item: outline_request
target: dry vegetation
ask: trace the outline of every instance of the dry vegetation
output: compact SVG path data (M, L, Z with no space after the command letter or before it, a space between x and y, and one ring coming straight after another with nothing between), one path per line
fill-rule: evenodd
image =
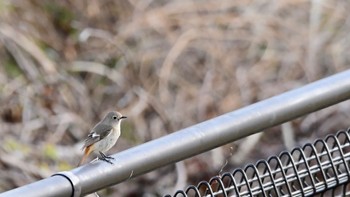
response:
M0 0L0 136L0 191L8 190L49 176L55 172L74 168L81 155L81 141L87 134L89 130L107 111L117 109L130 118L123 125L123 138L111 152L120 151L216 116L239 108L347 69L350 61L350 19L349 15L350 5L347 0L325 1L288 0L284 1L218 1L214 0L194 1L120 1L104 0L78 1L70 0L38 1ZM270 129L263 133L197 156L187 160L176 168L169 166L99 192L105 196L140 196L142 192L157 196L199 181L217 174L227 158L231 162L223 169L229 171L250 162L276 154L287 148L312 141L316 138L349 126L349 101L296 120L284 127ZM295 141L283 141L281 129L295 136ZM185 177L184 181L177 181L178 176Z

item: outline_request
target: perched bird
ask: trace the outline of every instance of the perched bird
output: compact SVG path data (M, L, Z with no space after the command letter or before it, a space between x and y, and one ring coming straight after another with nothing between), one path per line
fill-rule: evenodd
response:
M84 154L78 165L79 166L84 162L91 152L93 152L98 155L98 159L105 161L111 164L113 163L109 160L115 159L112 157L104 155L108 150L114 146L118 139L121 133L121 121L127 117L116 111L112 111L107 114L100 122L96 124L88 135L85 141L83 148Z

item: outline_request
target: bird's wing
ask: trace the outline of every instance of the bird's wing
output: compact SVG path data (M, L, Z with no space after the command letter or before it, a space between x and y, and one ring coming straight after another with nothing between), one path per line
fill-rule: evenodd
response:
M89 134L86 140L85 141L83 148L87 147L103 139L110 134L113 129L113 127L109 125L103 124L97 124L92 130Z

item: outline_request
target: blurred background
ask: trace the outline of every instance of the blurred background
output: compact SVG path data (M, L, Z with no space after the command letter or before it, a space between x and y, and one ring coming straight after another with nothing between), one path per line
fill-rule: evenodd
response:
M329 1L317 0L255 1L251 0L229 1L204 0L188 1L161 1L63 0L42 1L36 0L1 0L0 6L0 192L30 183L49 176L56 172L75 168L82 154L82 141L91 129L108 111L117 110L129 117L122 125L122 138L109 153L115 153L160 137L189 126L301 86L349 68L350 60L350 17L348 13L350 6L347 0ZM281 152L347 128L350 116L349 102L347 101L266 131L185 160L177 165L168 166L98 192L103 196L160 196L209 178Z

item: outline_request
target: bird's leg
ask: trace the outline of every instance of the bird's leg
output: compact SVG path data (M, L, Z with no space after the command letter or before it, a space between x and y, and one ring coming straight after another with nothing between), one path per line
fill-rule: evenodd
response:
M105 155L104 153L100 151L101 152L99 152L102 157L107 159L111 159L113 160L116 159L110 156Z
M99 154L100 152L100 157L98 157L100 161L101 160L102 160L108 163L113 164L110 160L114 160L114 158L110 156L107 156L102 152L100 150Z

